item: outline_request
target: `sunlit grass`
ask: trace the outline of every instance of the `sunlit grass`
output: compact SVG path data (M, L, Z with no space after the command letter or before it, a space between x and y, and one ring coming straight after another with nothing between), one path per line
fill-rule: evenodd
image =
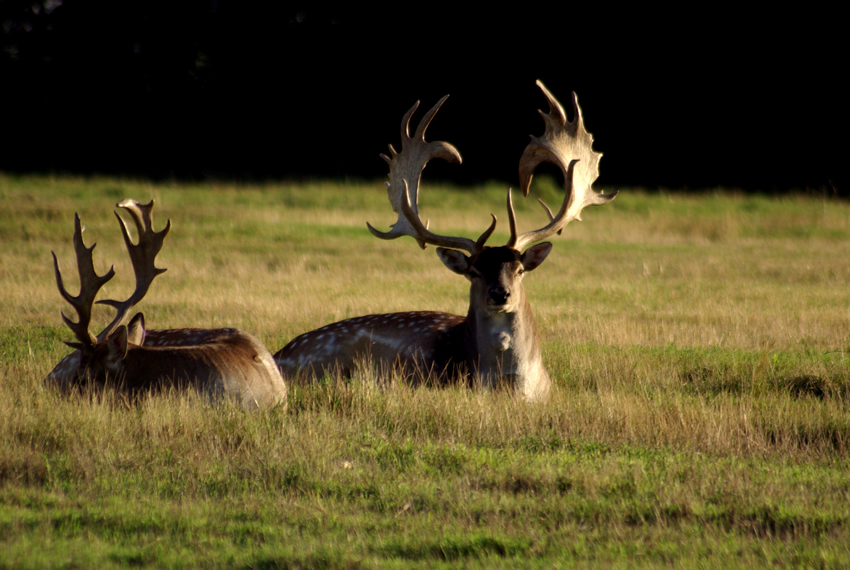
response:
M383 243L367 233L365 221L383 229L395 220L380 183L245 186L156 184L128 180L0 176L0 470L0 566L183 566L303 567L468 565L525 567L532 565L845 566L849 563L850 327L850 204L795 196L776 198L728 193L663 195L625 189L611 205L589 210L556 239L554 253L526 280L544 344L544 358L555 385L551 401L529 406L506 392L413 388L392 381L377 387L367 365L349 382L329 377L315 386L292 386L287 409L252 415L182 394L146 400L133 407L107 393L68 399L43 389L40 380L68 350L59 311L68 309L56 290L50 252L55 251L74 292L73 213L79 212L100 273L114 263L117 274L104 295L122 298L132 290L132 273L112 211L122 198L157 199L154 227L175 223L157 263L166 268L140 306L150 328L235 326L255 333L273 353L294 336L328 322L365 313L426 309L465 313L467 285L409 239ZM504 187L475 188L425 187L421 209L436 231L478 237L492 212L504 223ZM517 200L520 230L544 223L545 215L529 199ZM543 178L540 191L551 205L559 200L556 187ZM506 241L506 229L500 225L493 241Z

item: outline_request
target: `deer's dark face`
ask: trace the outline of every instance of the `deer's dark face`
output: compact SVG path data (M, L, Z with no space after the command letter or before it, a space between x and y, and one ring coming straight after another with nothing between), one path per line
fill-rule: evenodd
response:
M94 382L101 385L109 379L119 378L123 372L123 362L132 347L144 344L145 334L144 319L142 313L137 313L128 326L121 325L105 340L83 351L75 379L76 383Z
M515 312L524 298L524 291L522 287L522 279L524 274L538 267L545 259L551 250L553 244L545 242L531 247L523 253L506 246L486 248L472 257L468 257L459 251L437 248L438 255L446 266L454 272L465 276L471 283L471 303L479 308L491 313Z

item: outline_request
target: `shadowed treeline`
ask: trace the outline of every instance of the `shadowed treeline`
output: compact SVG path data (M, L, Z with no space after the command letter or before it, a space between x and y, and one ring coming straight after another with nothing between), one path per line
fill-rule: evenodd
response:
M749 21L723 14L697 16L564 9L462 15L445 7L316 9L287 3L246 3L224 0L172 3L106 3L75 0L1 1L0 10L3 131L0 170L23 172L111 173L155 178L228 179L383 177L386 167L376 156L398 140L398 119L419 98L426 109L446 93L452 94L430 131L431 138L449 140L464 156L463 167L433 164L428 175L467 184L490 180L516 185L516 165L530 134L543 131L535 110L545 104L533 83L539 77L563 101L576 90L598 150L605 153L598 187L632 186L686 188L737 187L765 192L807 188L847 193L838 136L848 125L834 80L840 66L829 17Z

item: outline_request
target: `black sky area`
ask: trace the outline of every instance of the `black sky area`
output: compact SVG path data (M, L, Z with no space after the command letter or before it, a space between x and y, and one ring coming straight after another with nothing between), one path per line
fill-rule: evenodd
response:
M402 8L316 8L306 5L215 0L203 2L88 2L81 0L0 1L0 103L3 112L0 170L9 172L98 173L166 179L247 181L314 178L382 178L387 168L378 156L389 143L399 146L399 119L416 100L422 101L416 120L445 93L451 95L429 129L427 138L454 143L464 158L463 166L430 163L426 177L470 184L493 180L516 186L518 159L530 135L543 132L536 110L547 105L534 84L540 78L563 104L575 90L597 150L604 153L597 188L706 189L721 187L766 192L797 190L849 194L845 151L848 55L841 48L837 14L761 13L750 18L738 13L704 13L697 8L666 12L636 8L626 11L607 5L579 11L567 4L551 11L526 3L494 13L459 14L450 4L408 4Z

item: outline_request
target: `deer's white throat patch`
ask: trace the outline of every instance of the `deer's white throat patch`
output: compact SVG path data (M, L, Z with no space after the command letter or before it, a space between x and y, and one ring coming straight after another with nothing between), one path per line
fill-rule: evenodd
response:
M489 343L496 352L505 352L511 349L513 344L513 331L512 320L507 313L497 313L489 316L490 326L487 330L489 331Z

